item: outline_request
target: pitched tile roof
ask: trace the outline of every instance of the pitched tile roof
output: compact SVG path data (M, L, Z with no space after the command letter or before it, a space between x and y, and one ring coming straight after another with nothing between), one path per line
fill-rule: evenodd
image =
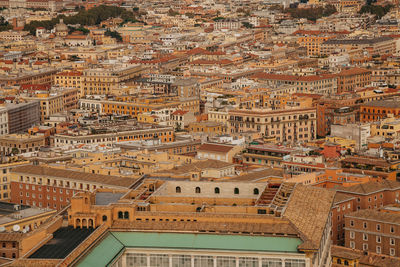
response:
M196 150L201 151L206 151L222 153L227 153L233 149L234 147L230 145L216 144L206 143L208 144L203 144Z
M302 244L299 248L315 250L319 248L321 239L323 235L334 199L335 195L335 192L322 188L307 186L298 183L290 197L289 201L283 215L284 217L289 219L306 238L306 242Z

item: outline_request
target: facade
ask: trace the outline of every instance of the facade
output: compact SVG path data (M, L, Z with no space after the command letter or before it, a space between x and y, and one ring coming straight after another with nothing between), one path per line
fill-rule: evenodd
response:
M277 143L288 142L303 142L315 139L316 137L316 112L315 108L309 108L299 109L293 108L295 109L270 110L266 109L252 110L235 110L229 111L229 133L240 133L250 131L258 131L266 137L273 138Z
M40 103L36 101L26 103L10 104L6 104L8 115L8 134L20 133L25 131L32 127L40 122Z
M358 68L349 68L351 69L346 69L341 71L338 75L338 93L347 92L354 92L354 89L359 88L363 88L368 86L372 83L371 82L372 71L370 70Z
M389 99L387 100L378 100L365 103L361 104L360 107L360 121L363 122L370 122L379 120L388 117L388 114L393 114L394 117L398 117L400 113L400 101L396 99Z
M276 146L266 144L268 145L252 145L248 146L247 150L243 155L243 163L251 165L266 165L272 167L282 167L284 159L291 155L295 150L290 148Z
M337 75L331 74L312 75L306 76L301 76L278 74L261 73L253 75L254 79L264 82L268 85L273 86L288 85L292 85L296 86L296 93L307 93L327 95L332 95L338 93L338 79Z
M36 152L40 150L40 148L46 146L46 139L44 135L40 135L18 134L11 134L5 135L0 137L0 150L3 155L8 155L13 154L15 155L21 153Z
M139 126L126 129L122 131L115 130L113 131L108 131L103 134L74 134L76 135L68 134L57 134L52 137L55 147L64 147L69 145L86 144L112 145L115 143L129 141L139 140L158 139L162 142L170 142L174 141L174 129L171 127L153 126L155 127L141 127Z
M345 215L345 226L346 224L345 233L345 246L349 248L354 248L360 250L391 256L398 256L400 252L400 247L397 242L400 242L399 227L400 214L397 207L393 207L395 211L391 211L391 208L385 209L385 208L378 210L361 210Z
M87 69L83 71L83 75L81 77L81 89L80 96L93 95L103 95L110 94L112 90L118 89L121 83L130 81L139 76L145 70L142 66L138 65L128 65L126 66L116 66L112 68L108 69L101 68L95 69ZM78 75L73 77L79 77Z
M55 209L60 210L68 205L73 195L81 191L92 191L98 188L110 188L119 189L128 188L134 184L137 180L132 178L111 176L65 170L39 166L28 165L14 168L8 175L11 185L11 202L26 205L30 205L34 207Z

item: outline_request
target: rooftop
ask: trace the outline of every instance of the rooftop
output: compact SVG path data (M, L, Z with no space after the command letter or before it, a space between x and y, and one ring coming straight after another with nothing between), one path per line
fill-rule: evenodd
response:
M93 183L103 184L121 187L129 187L135 183L136 179L132 178L113 176L96 174L80 172L54 168L45 167L41 166L29 165L14 168L11 172L16 173L34 175L53 177L89 182L95 182Z
M73 230L73 227L64 227L59 229L53 233L53 238L31 255L29 258L52 259L63 259L95 230L93 229L82 229L78 228Z

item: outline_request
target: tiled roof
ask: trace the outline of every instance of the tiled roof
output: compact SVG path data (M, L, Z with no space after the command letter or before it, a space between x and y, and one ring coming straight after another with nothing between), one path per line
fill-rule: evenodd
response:
M373 267L381 267L396 266L400 266L400 258L396 257L392 257L385 255L368 252L369 253L364 253L364 251L358 250L353 249L340 246L332 246L331 253L332 257L336 257L351 260L358 260L360 267L368 266Z
M380 182L371 181L366 183L354 185L355 186L345 187L342 186L334 188L339 192L348 193L364 194L368 194L376 192L385 190L389 190L400 189L400 182L388 180L383 180Z
M207 143L209 144L204 144L199 147L198 150L199 151L208 151L222 153L227 153L233 149L233 146L220 144L215 144Z
M335 195L335 192L322 188L307 186L301 184L297 184L290 198L283 216L289 219L304 236L308 241L301 245L300 248L307 249L319 249L321 239L323 235L334 199Z
M338 192L335 194L334 203L335 205L343 202L346 201L353 199L355 198L346 194L339 192Z

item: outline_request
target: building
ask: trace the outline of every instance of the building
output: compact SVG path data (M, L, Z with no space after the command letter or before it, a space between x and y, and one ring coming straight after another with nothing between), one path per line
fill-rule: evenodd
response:
M344 247L340 246L332 246L331 252L332 258L332 266L338 267L341 266L355 266L353 267L366 266L376 267L383 266L396 266L400 265L400 259L397 257L386 256L381 254L375 253L368 251L367 253L363 251Z
M197 150L197 157L201 159L212 159L219 160L232 163L233 161L233 157L238 153L242 151L243 147L239 145L217 144L219 143L205 143L200 146Z
M358 38L332 38L326 41L321 44L321 55L325 55L327 56L335 52L350 52L355 49L369 52L372 55L379 55L392 54L396 53L396 45L394 39L388 36L382 36L380 37Z
M291 148L269 144L265 144L263 145L249 145L246 151L243 155L243 163L250 165L266 165L272 167L283 167L283 161L288 157L290 157L291 153L295 152L295 150Z
M143 140L158 139L162 142L170 142L174 141L174 129L171 127L167 127L155 125L148 126L144 125L130 126L126 126L110 128L99 127L102 133L89 133L83 130L79 131L74 134L66 133L55 134L52 138L55 147L65 147L83 144L95 144L111 146L115 143L138 140Z
M137 179L88 173L46 167L40 166L28 165L14 168L8 175L11 185L11 202L43 208L48 208L60 210L67 206L70 202L71 197L78 192L83 191L92 191L98 188L109 188L120 189L129 188L135 183Z
M338 79L337 75L332 74L310 75L306 76L302 76L279 74L271 74L262 72L254 75L253 74L252 78L263 82L267 85L277 87L281 85L295 85L297 93L307 93L327 95L333 95L337 93L338 89Z
M52 94L45 92L42 93L38 93L32 96L22 97L27 101L40 102L40 119L42 123L45 119L47 119L52 115L58 113L59 113L64 110L64 99L62 94Z
M364 103L360 105L360 121L362 122L366 122L377 121L385 118L388 117L388 114L393 114L394 117L398 117L400 114L400 101L397 99L389 99L385 100L378 100L365 103Z
M36 101L26 103L6 104L8 115L8 133L11 134L25 132L34 125L39 124L40 120L40 103Z
M361 210L345 215L345 245L346 247L364 251L369 251L374 253L387 255L390 256L398 256L400 252L400 247L398 244L400 241L400 228L399 224L400 216L400 209L396 206L383 208L377 210Z
M8 155L12 154L14 155L38 151L41 149L39 148L46 146L46 139L44 135L40 135L18 134L10 134L6 135L0 136L0 150L3 155Z
M338 93L347 92L353 92L357 88L363 88L368 86L372 83L371 82L372 71L367 69L357 68L349 68L351 69L346 69L341 71L338 75Z
M359 180L361 183L353 185L348 185L336 186L335 191L336 189L335 203L332 209L332 240L334 244L343 245L348 241L345 235L345 230L348 225L345 221L346 216L356 211L365 210L369 211L393 204L397 203L400 199L399 195L400 193L400 183L398 182L385 180L381 181L376 180L367 182L361 181L362 177L358 177L357 180L353 178L353 183ZM351 180L350 176L357 176L357 174L345 173L338 173L338 179L342 182L348 182ZM329 177L335 178L331 174ZM332 181L334 179L327 179Z
M10 173L13 168L20 166L29 165L30 163L29 161L17 158L18 157L12 157L8 162L6 161L0 163L0 172L2 176L0 179L0 200L3 201L7 201L10 199L11 193L11 189L10 182L8 174Z
M339 137L355 141L355 149L359 151L367 147L367 138L374 135L370 124L344 124L340 125L336 124L332 124L331 126L331 130L330 135L333 137Z
M304 142L312 140L316 137L316 130L317 126L316 119L316 108L294 108L292 109L272 110L268 109L238 110L233 110L229 111L229 133L241 133L251 131L256 131L267 137L274 139L276 143L290 142Z
M400 119L396 119L394 118L392 113L388 113L390 114L387 114L387 118L371 123L371 136L381 136L385 138L399 138L400 136Z
M104 237L94 243L95 248L89 251L82 247L63 261L64 263L81 266L104 264L113 264L151 266L158 264L165 266L171 264L184 264L190 266L241 266L258 266L274 264L280 266L330 266L330 209L334 196L323 189L287 184L278 185L274 188L263 183L217 182L187 182L147 180L136 190L122 191L98 190L95 194L82 193L73 197L69 211L69 224L77 228L86 227L97 227L101 224L108 226L110 230L104 231ZM275 202L267 199L261 204L252 204L259 196L263 197L268 192L277 198L284 196L275 212L272 208ZM146 191L145 196L135 193L142 189ZM119 246L111 251L110 242ZM115 257L117 251L124 248L124 252ZM185 232L176 233L181 228L185 226ZM244 232L237 233L238 227L242 228ZM215 204L211 207L207 206L209 201ZM314 225L313 229L307 230L309 225ZM225 208L220 210L225 204L231 211ZM178 244L170 240L180 240ZM275 234L283 231L287 234ZM301 238L311 237L306 241ZM296 232L303 234L297 237ZM137 200L144 204L136 204ZM113 229L119 229L119 234ZM258 252L253 251L256 246ZM156 234L158 242L154 239Z
M8 115L8 113L7 108L3 107L0 107L0 135L8 134L9 132Z
M400 175L399 173L398 166L400 163L400 159L388 160L381 158L374 157L368 156L347 156L346 158L341 160L341 166L348 172L357 173L361 173L373 176L374 177L386 179L394 181L399 180Z
M109 68L98 68L88 69L84 70L81 79L80 96L93 95L106 95L119 88L122 83L131 81L138 76L144 72L145 68L139 65L115 65ZM75 77L80 77L78 76L72 76Z
M350 93L341 93L343 94L332 95L322 98L318 101L317 108L317 135L320 137L324 137L331 134L331 126L335 124L340 125L344 125L353 124L357 122L358 114L358 107L357 102L359 98L356 94Z

